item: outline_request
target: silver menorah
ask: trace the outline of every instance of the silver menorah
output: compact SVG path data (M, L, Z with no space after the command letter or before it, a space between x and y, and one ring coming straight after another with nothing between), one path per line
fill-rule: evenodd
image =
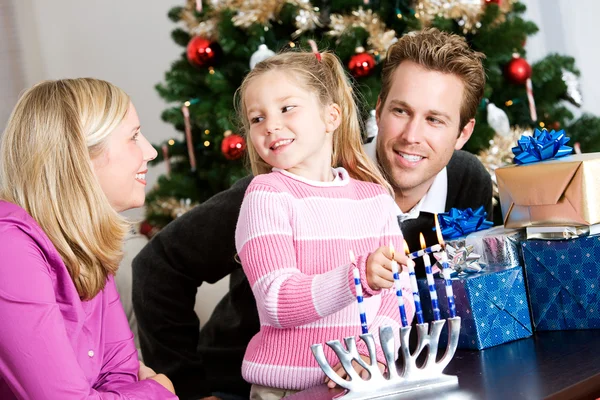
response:
M386 372L382 373L377 363L375 339L371 333L361 334L360 337L366 345L369 353L370 363L365 362L359 355L354 337L348 337L344 339L345 349L338 339L327 342L328 346L335 352L348 376L349 380L342 379L332 368L325 357L322 344L315 344L310 347L320 367L328 377L347 392L336 400L348 400L369 399L404 393L425 388L435 388L445 386L453 386L458 384L458 377L442 374L445 368L454 356L458 343L461 321L460 317L448 318L448 341L444 356L436 362L440 335L446 321L440 320L416 325L418 344L412 353L409 348L410 326L400 327L400 356L403 361L399 372L395 359L395 341L392 326L382 326L379 331L380 344L385 357ZM370 373L369 379L363 379L352 366L353 360ZM417 359L426 348L427 353L422 365L417 366Z

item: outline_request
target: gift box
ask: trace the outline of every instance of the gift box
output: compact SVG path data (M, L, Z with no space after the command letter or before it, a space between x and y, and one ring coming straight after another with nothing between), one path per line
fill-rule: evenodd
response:
M495 171L498 184L499 195L504 222L504 226L508 228L518 228L530 226L572 226L589 225L600 223L600 153L590 153L574 155L546 161L523 165L515 165L499 168Z
M511 229L505 229L502 225L488 229L472 233L465 237L447 240L446 244L451 246L456 249L472 247L472 252L481 256L478 262L494 267L523 265L522 256L521 242L525 240L525 234L523 230Z
M458 349L473 349L480 350L519 339L528 337L532 335L532 328L524 281L522 266L512 266L510 267L487 267L481 273L461 275L452 280L457 316L461 317L461 327L458 345ZM433 320L433 313L426 279L419 279L418 284L425 320ZM442 318L448 318L449 314L444 280L436 278L435 281ZM442 338L446 337L442 331Z
M526 277L533 318L534 330L545 330L600 329L600 297L598 293L600 282L600 236L591 236L575 239L558 241L528 240L522 245L526 271Z

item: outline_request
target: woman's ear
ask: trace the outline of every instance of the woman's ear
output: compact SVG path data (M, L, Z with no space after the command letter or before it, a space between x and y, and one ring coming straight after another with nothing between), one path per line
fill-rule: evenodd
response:
M339 127L341 123L341 109L339 105L335 103L331 103L333 104L328 105L325 113L325 119L326 131L331 133L335 131Z

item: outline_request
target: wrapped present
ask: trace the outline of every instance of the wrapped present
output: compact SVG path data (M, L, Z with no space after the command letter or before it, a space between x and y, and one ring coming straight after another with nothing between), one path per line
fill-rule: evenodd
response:
M589 225L600 223L600 152L574 155L537 163L499 168L495 171L498 184L500 202L505 226L509 228L518 228L530 226L572 226Z
M569 240L554 241L528 240L522 245L526 271L526 275L533 318L534 329L540 330L600 329L600 295L598 289L600 282L600 236L590 236Z
M472 233L467 236L446 241L446 244L458 250L462 248L470 249L472 253L482 256L477 262L493 267L500 266L513 266L522 265L521 242L526 239L523 230L507 229L501 226L498 226L493 228Z
M573 239L580 237L596 235L600 234L600 224L596 224L589 226L555 226L533 227L526 227L526 238L529 239L556 240Z
M464 274L452 280L457 316L461 317L462 322L458 345L458 349L483 349L519 339L528 337L532 335L531 321L525 288L522 268L518 265L509 267L486 267L482 272L474 274ZM433 320L433 313L426 279L419 279L418 283L425 320ZM449 316L447 300L444 287L445 283L443 279L436 278L435 283L439 299L439 303L442 319Z

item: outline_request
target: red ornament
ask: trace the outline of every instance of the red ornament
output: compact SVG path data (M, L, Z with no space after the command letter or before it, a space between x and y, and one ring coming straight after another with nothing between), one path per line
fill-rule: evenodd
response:
M359 53L352 56L348 64L348 67L353 76L358 78L367 76L371 74L375 66L375 60L373 56L367 53Z
M234 160L239 159L243 155L246 148L246 143L244 138L239 135L230 133L232 131L227 131L223 140L221 144L221 150L224 156L229 160Z
M501 4L501 0L485 0L486 5L489 4L495 4L499 5Z
M218 43L209 41L210 40L197 36L190 40L187 47L187 57L189 62L193 65L197 67L203 68L212 66L216 64L220 58L221 54L221 49Z
M140 225L139 230L140 234L141 234L149 238L151 238L158 230L155 226L151 225L148 221L144 220Z
M518 56L513 56L513 59L506 65L505 70L505 75L508 80L515 84L521 85L526 83L527 79L531 78L532 71L531 67L526 60Z

